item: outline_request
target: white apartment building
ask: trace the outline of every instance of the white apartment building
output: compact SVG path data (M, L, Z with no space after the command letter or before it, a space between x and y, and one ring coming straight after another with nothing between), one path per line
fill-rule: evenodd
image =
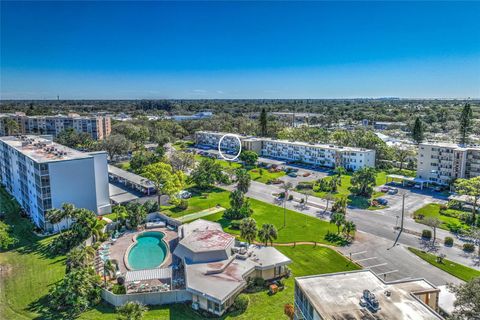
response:
M261 156L291 161L297 161L317 166L334 168L340 166L355 171L365 167L375 167L375 151L367 149L350 147L346 147L323 144L318 144L256 137L239 135L241 141L242 149L255 151ZM197 145L218 148L219 139L226 133L200 131L195 134ZM238 142L234 137L227 136L222 140L221 149L238 149Z
M353 320L372 319L395 320L412 319L439 320L444 318L438 313L439 309L438 303L440 290L425 279L412 279L387 282L381 279L370 270L355 271L300 277L295 278L295 320L346 319Z
M70 203L79 208L86 208L100 215L106 214L111 212L109 193L107 161L107 155L104 151L88 153L80 152L55 143L48 139L37 136L8 136L0 138L0 180L7 190L19 203L38 227L48 230L63 228L63 223L53 226L45 220L45 213L51 208L59 208L65 203Z
M26 116L26 114L22 112L17 112L14 114L0 114L0 136L8 135L14 133L9 132L5 122L9 119L14 120L18 125L19 130L18 130L17 134L30 134L51 135L55 137L61 132L66 129L72 128L79 133L83 132L89 134L94 140L102 140L109 136L111 132L111 121L109 116L81 116L74 113L70 113L67 115L45 116Z
M480 176L480 147L466 147L455 144L441 143L421 143L418 148L417 171L417 178L424 179L440 185L449 185L454 179L461 178L470 178Z

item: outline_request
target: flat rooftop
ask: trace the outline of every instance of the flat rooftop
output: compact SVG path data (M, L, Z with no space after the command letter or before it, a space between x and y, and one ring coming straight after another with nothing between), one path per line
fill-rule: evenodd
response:
M381 280L369 270L329 274L315 276L299 277L295 279L297 285L307 297L315 310L325 319L345 319L354 320L367 319L386 319L391 320L410 319L414 320L423 319L443 319L436 312L415 297L413 293L440 291L435 286L422 279L393 282L388 283ZM370 290L377 298L380 308L375 314L360 305L360 299L365 289ZM389 290L391 294L388 298L385 292Z
M92 155L69 148L42 137L31 135L23 135L21 136L10 136L0 137L0 141L1 141L38 163L43 163L73 160L79 159L92 158Z
M454 143L440 142L423 142L425 143L421 143L420 146L422 145L429 146L437 147L450 148L463 151L468 150L475 150L480 151L480 146L465 146Z

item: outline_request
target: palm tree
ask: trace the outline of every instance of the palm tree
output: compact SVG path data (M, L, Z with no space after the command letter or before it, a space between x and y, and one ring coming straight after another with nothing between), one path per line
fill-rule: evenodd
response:
M75 207L73 204L65 203L62 205L63 217L66 218L67 224L67 229L70 229L70 220L74 218L76 213Z
M95 250L90 246L81 246L71 250L68 254L66 260L66 270L67 274L71 270L75 268L88 267L91 263L95 255Z
M51 224L55 225L61 222L64 218L64 214L63 210L57 209L51 209L46 212L46 217L45 217ZM59 226L59 230L61 234L62 230Z
M434 217L426 217L428 218L424 219L424 223L429 226L433 229L433 245L435 245L436 239L436 229L443 223L438 218Z
M330 221L331 224L335 224L337 227L337 234L341 233L340 232L340 228L345 222L345 215L342 213L336 212L332 214Z
M289 182L282 184L282 188L284 191L284 220L283 227L287 226L286 225L286 202L288 199L288 191L292 189L293 187L293 185Z
M336 173L336 174L338 178L338 185L341 186L341 179L342 175L346 174L346 171L344 167L340 166L338 167L333 171Z
M273 244L273 240L277 239L278 235L277 230L273 224L263 224L261 229L258 232L258 236L261 241L267 246L267 245L269 241L272 246Z
M121 306L116 309L116 311L118 314L118 319L121 320L141 320L144 316L144 315L148 310L148 308L144 305L138 302L134 301L130 301Z
M252 218L246 218L242 220L240 227L241 233L241 237L246 240L248 244L252 243L254 241L257 234L257 228L256 221Z
M111 260L106 260L103 265L103 271L104 285L105 289L107 284L106 281L106 276L108 275L110 276L116 272L116 267L112 262Z
M330 193L329 193L325 195L325 200L327 201L326 206L324 212L324 213L328 211L329 202L335 199L333 195Z
M344 224L343 228L343 232L349 237L351 233L352 232L356 230L356 226L354 222L352 221L345 221Z

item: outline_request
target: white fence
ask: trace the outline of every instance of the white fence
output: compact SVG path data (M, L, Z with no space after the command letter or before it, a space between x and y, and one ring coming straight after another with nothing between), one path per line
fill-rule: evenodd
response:
M136 301L146 305L162 305L187 302L192 300L191 294L185 290L177 290L162 292L154 292L142 293L128 294L118 295L106 290L102 288L102 298L107 302L116 307L123 305L127 302Z

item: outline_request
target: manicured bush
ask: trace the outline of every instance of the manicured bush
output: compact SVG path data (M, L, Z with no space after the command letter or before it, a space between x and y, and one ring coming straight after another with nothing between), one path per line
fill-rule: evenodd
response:
M235 299L233 305L234 310L241 312L244 312L248 307L250 300L249 296L245 294L239 294Z
M188 201L184 200L185 199L182 199L177 206L178 209L181 210L186 210L188 207Z
M240 229L241 221L242 220L232 220L230 223L230 228L233 229L238 230Z
M454 241L452 237L445 237L444 241L444 245L447 246L453 246Z
M289 195L288 198L289 201L293 200L293 195Z
M427 239L431 239L432 235L432 231L427 229L423 229L425 230L422 230L422 238Z
M125 283L125 278L122 276L118 276L117 279L116 278L118 284L123 286Z
M125 286L117 284L115 284L112 289L112 293L117 294L126 294L126 290Z
M472 243L465 243L463 246L463 250L466 252L473 252L475 249L475 245Z

